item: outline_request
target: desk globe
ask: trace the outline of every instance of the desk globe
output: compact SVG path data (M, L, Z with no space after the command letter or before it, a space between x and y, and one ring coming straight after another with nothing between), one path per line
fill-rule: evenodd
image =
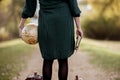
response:
M33 23L29 23L25 26L24 27L22 30L22 32L21 37L23 41L29 44L36 44L38 41L38 35L37 28L37 24Z

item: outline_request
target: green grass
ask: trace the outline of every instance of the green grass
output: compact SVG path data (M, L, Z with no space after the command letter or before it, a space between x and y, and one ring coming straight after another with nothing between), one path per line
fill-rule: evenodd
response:
M120 49L119 51L120 47L120 42L106 41L93 40L89 39L83 39L81 43L81 47L80 45L81 50L86 52L92 56L91 62L94 64L97 64L97 66L102 67L107 70L120 72Z
M19 71L24 67L25 67L25 62L28 57L30 57L31 52L33 51L33 47L28 45L29 44L24 43L22 40L17 39L17 40L8 41L0 43L0 80L12 80L12 77L18 74Z

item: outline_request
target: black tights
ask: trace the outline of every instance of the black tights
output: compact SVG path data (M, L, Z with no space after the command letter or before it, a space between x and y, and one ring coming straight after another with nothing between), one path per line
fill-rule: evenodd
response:
M58 74L59 80L67 80L68 72L68 59L58 59L59 69ZM43 80L51 80L52 72L52 65L54 60L44 60L43 65Z
M66 59L60 59L58 60L59 66L59 73L58 71L59 80L67 80L68 72L68 60Z

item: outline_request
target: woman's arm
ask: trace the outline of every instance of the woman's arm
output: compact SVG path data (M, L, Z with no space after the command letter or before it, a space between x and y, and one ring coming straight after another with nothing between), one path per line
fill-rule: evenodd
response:
M71 13L74 18L76 25L77 28L76 31L77 38L79 36L83 37L83 33L80 25L80 14L81 12L78 6L77 0L67 0Z
M21 32L27 19L28 18L29 18L33 17L36 10L37 0L24 0L26 1L24 6L23 9L20 22L19 27L19 35L21 38Z
M21 38L21 34L23 27L24 29L24 25L25 23L27 18L21 18L20 23L18 27L19 31L19 35Z
M79 36L83 37L83 32L81 28L80 19L80 17L74 17L74 18L76 25L76 29L77 27L76 32L77 38Z
M71 13L73 17L77 17L80 16L81 11L80 10L78 6L77 0L67 0L68 5L70 9Z
M23 10L22 14L22 18L29 18L33 17L36 10L37 2L37 0L26 0Z
M24 25L24 24L26 21L26 19L25 18L21 18L19 26L20 29L23 29Z

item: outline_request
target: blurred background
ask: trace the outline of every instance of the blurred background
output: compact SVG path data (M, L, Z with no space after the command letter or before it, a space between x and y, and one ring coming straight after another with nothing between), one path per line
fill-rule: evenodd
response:
M81 43L80 49L82 52L86 52L87 54L88 55L94 57L89 61L94 65L100 66L104 69L109 73L113 72L113 76L115 76L116 77L110 80L120 80L120 34L120 0L78 0L79 7L82 12L81 15L80 20L81 18L81 25L84 33L84 37ZM0 80L12 80L13 76L18 75L15 73L19 72L25 65L21 63L26 61L32 54L32 50L34 53L34 46L30 46L26 44L20 39L19 40L18 26L20 21L22 9L23 9L25 2L25 0L0 0L0 58ZM33 18L28 20L28 22L37 20L38 14L38 10L40 9L37 9L37 11L34 17ZM95 79L91 79L89 80L93 80ZM85 79L88 80L90 79ZM28 55L29 53L29 57Z
M86 0L79 0L78 3L79 1L80 8L82 12L81 17L81 22L85 36L86 37L97 39L108 40L120 40L120 34L119 36L120 28L120 13L119 15L120 9L120 4L119 0ZM0 0L0 41L2 41L12 39L18 37L18 27L21 15L22 9L24 5L24 0L19 1L17 0Z

